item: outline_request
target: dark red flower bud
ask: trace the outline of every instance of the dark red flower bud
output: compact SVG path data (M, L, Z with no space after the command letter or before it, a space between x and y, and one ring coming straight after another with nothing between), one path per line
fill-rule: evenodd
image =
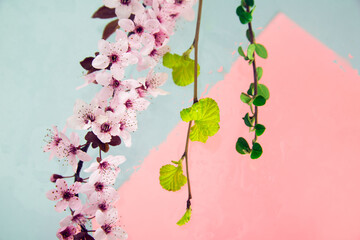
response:
M61 179L64 177L62 176L57 174L53 174L50 178L50 181L54 183L55 183L57 179Z

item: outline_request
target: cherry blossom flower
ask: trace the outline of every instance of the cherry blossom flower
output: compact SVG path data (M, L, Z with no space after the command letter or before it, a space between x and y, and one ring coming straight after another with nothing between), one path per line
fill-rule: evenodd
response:
M103 197L113 199L117 197L117 192L114 188L110 186L103 180L102 180L99 175L98 177L92 177L89 181L89 182L82 185L80 189L80 193L85 193L88 197L89 198L93 198L100 199Z
M128 18L131 14L136 14L142 11L144 11L144 8L141 3L137 0L103 0L104 5L109 8L115 8L115 12L118 18L120 19L124 18Z
M130 147L131 145L131 136L130 132L135 132L137 129L138 125L137 123L136 112L132 111L127 111L127 112L122 114L120 117L120 131L119 135L120 137L123 141L126 147Z
M111 62L110 70L113 76L118 80L123 78L124 74L124 67L133 64L137 64L137 58L130 52L128 52L128 42L125 38L123 41L117 41L114 43L107 42L106 40L101 39L98 44L98 46L100 53L98 56L96 56L92 62L93 67L99 69L104 69L108 67Z
M72 185L69 187L64 179L58 179L56 182L56 189L51 189L53 190L48 191L46 195L48 199L52 201L56 201L60 199L55 206L55 210L59 212L64 211L68 206L73 210L79 210L82 206L80 199L74 195L78 194L81 184L80 182L76 182Z
M64 219L60 221L60 226L63 227L69 226L73 224L74 225L86 225L84 224L88 221L87 220L84 215L82 211L78 210L74 212L73 215L68 216L64 218Z
M196 2L196 0L167 0L167 1L172 3L167 3L167 4L171 4L175 10L176 11L179 13L179 16L182 16L185 20L190 21L194 20L195 15L194 11L192 7Z
M79 158L79 160L84 161L90 161L92 158L86 153L81 150L80 151L79 140L79 136L74 132L70 135L70 139L68 139L65 135L64 142L65 147L64 149L64 153L67 159L69 164L73 167L74 173L76 170L77 166L77 162L76 158Z
M140 59L139 60L137 68L138 72L139 71L149 68L154 68L166 53L170 51L170 47L165 45L165 46L158 48L154 48L144 57Z
M115 203L118 198L118 196L117 195L112 198L109 196L102 196L99 198L95 195L94 195L88 199L88 204L86 208L84 210L87 215L91 216L95 216L96 211L100 210L101 211L104 213L113 208L113 204Z
M67 226L65 227L61 227L58 231L56 235L60 240L72 240L74 239L74 235L77 233L77 229L73 226Z
M81 129L87 129L91 127L92 123L96 121L96 119L102 116L100 115L101 111L98 106L98 105L93 102L89 104L88 104L82 100L77 100L74 106L73 111L74 115L73 115L67 119L67 125L72 128L80 130Z
M119 19L119 25L121 28L130 33L129 40L130 45L135 47L137 50L143 46L141 50L141 54L144 55L148 54L152 50L155 43L155 39L153 34L159 31L159 23L157 19L152 19L147 18L145 14L141 15L136 15L133 21L129 19Z
M131 111L142 111L146 109L149 106L150 102L143 98L140 98L135 90L132 90L127 92L123 92L120 94L118 94L114 101L116 101L119 106L120 109L122 109L124 110L120 112Z
M120 132L119 117L119 116L110 111L105 112L106 120L97 121L93 126L93 131L98 138L104 143L107 143L111 141L111 136L118 136Z
M169 76L165 73L155 73L151 70L148 74L146 78L143 78L139 79L143 84L148 94L149 94L154 97L156 97L159 95L165 95L169 93L159 88L161 86L165 83L168 77Z
M151 9L147 9L147 14L152 18L156 18L160 24L160 31L167 34L167 35L171 35L173 34L173 30L175 26L175 21L174 17L171 16L179 14L175 11L173 6L169 4L165 5L160 5L159 1L157 0L153 0L152 3L152 7Z
M142 84L135 80L131 79L123 80L121 81L116 79L109 73L104 71L104 72L98 74L96 79L98 83L104 86L96 96L96 98L103 102L119 92L120 91L127 91L134 88L141 86L141 85Z
M91 181L93 177L94 178L100 179L107 183L108 184L114 184L116 179L116 177L119 171L119 167L118 166L126 161L126 158L123 156L114 156L110 155L103 159L99 162L95 162L90 165L91 166L83 171L88 172L93 172L90 177L89 181Z
M107 239L110 240L123 239L127 239L128 237L127 233L120 227L115 225L118 220L118 215L117 210L113 208L105 213L98 211L96 213L96 220L101 227L97 229L93 237L97 240L103 240Z
M50 152L50 156L49 158L50 160L55 156L59 158L62 158L63 156L61 149L63 149L63 147L62 147L64 143L63 141L64 137L66 137L63 133L65 130L65 128L61 134L60 132L59 134L57 127L55 126L53 126L53 131L49 133L46 137L47 137L51 140L48 140L48 143L43 149L44 152Z

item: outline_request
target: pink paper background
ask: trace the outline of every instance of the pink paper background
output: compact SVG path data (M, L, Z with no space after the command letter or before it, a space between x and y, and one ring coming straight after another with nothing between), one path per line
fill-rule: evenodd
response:
M252 78L251 66L239 58L232 67L230 73L210 90L208 96L216 99L221 110L221 130L205 144L194 142L190 142L190 171L193 197L192 204L193 213L191 220L187 225L180 227L175 224L185 212L187 193L186 187L177 193L168 192L162 189L158 181L160 167L180 158L185 145L186 124L180 123L169 135L166 141L152 151L139 168L119 190L121 198L117 205L124 227L129 234L129 240L152 239L207 239L241 239L252 240L299 239L335 240L360 239L360 177L359 173L360 165L359 108L357 104L360 86L360 78L357 72L346 62L283 15L279 14L267 27L258 38L258 42L264 44L269 51L269 58L265 60L258 59L258 65L263 67L264 75L261 81L270 88L271 96L266 106L260 108L260 122L267 127L266 133L258 139L264 150L263 156L257 160L252 160L247 156L239 155L235 150L235 143L238 137L242 136L250 140L253 134L249 134L241 119L249 109L239 100L240 92L246 91Z

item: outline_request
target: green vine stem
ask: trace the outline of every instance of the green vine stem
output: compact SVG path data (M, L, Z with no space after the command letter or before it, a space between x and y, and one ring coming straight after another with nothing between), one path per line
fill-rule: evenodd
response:
M257 83L258 83L257 77L256 66L256 57L254 52L253 55L253 59L252 64L254 80L254 96L256 96L258 91ZM255 44L255 38L252 27L252 23L250 21L248 24L249 35L250 37L250 42L251 44ZM255 106L254 115L255 123L255 127L258 122L258 106ZM253 142L256 142L257 140L257 136L255 132ZM250 12L250 7L248 6L246 6L246 10L249 14Z
M209 137L215 135L218 131L220 127L220 110L215 100L210 98L198 99L198 76L200 73L200 67L198 63L198 51L199 35L203 0L199 0L199 1L195 35L192 45L181 55L168 53L163 56L163 65L168 68L172 69L172 77L175 84L182 87L187 86L194 82L193 95L193 101L191 106L182 110L180 114L181 119L188 123L185 147L184 152L179 161L172 161L172 163L176 165L169 164L162 166L160 170L160 185L165 189L169 191L179 191L187 182L188 192L188 198L186 204L186 211L182 218L176 223L179 225L184 225L190 220L191 214L191 201L192 197L190 180L189 165L189 145L190 141L197 141L205 143ZM195 49L195 60L190 59L190 53ZM185 159L186 177L183 173L183 166L182 164Z
M257 67L256 62L256 55L262 58L266 59L268 55L266 49L263 45L256 42L253 30L252 23L253 18L252 15L255 9L254 0L242 0L240 6L237 6L236 13L239 17L240 22L243 24L247 24L248 28L246 32L246 35L250 43L245 54L241 46L238 48L239 55L241 56L252 65L253 73L253 83L250 84L249 90L245 93L243 92L240 97L241 101L249 105L251 114L247 113L243 118L245 125L249 127L250 132L255 131L251 149L248 143L243 137L239 137L236 143L236 150L241 154L250 154L251 159L257 159L262 155L263 151L261 145L257 142L259 137L265 132L265 126L259 123L259 107L265 105L266 101L269 99L270 95L269 89L263 84L258 83L263 74L263 70L261 67Z
M198 101L197 93L198 91L198 47L199 37L200 27L202 8L202 0L199 0L196 28L195 36L193 44L195 52L194 76L194 89L193 104L197 103ZM186 176L187 178L188 192L187 209L189 209L191 205L192 194L191 193L190 179L188 163L188 150L192 121L190 121L188 127L184 155L186 166Z

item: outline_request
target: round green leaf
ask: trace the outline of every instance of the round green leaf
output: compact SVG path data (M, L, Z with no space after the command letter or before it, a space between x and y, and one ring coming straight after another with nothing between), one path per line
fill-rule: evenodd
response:
M245 57L245 54L241 46L239 46L238 51L239 55L243 57Z
M254 44L250 44L247 50L247 55L250 60L253 60L254 58L253 54L255 50L255 48L256 48Z
M253 103L255 106L261 106L265 105L266 101L266 100L263 96L259 95L257 95L254 100Z
M186 184L187 180L186 176L183 175L182 165L180 160L178 166L176 166L169 164L162 166L160 170L160 175L159 179L160 181L160 185L165 189L169 191L176 191L180 190L182 186Z
M236 13L239 17L239 19L242 24L246 24L252 21L252 15L244 10L244 9L241 5L236 9Z
M248 28L246 31L246 36L249 42L253 42L252 41L250 34L250 30ZM254 32L252 32L252 35L255 39L255 35Z
M190 108L183 109L180 113L180 115L183 121L188 122L194 120L195 124L191 127L190 134L190 141L199 141L205 143L209 136L213 136L219 130L220 126L219 124L220 120L220 111L216 101L210 98L201 99Z
M247 92L247 94L253 96L254 94L254 85L255 84L251 83Z
M254 0L245 0L246 5L250 7L252 7L254 4Z
M261 78L263 74L263 70L262 67L258 67L256 68L257 78L258 82Z
M257 94L263 97L267 100L269 99L270 95L269 89L263 84L258 84L257 87L258 85L258 89Z
M240 97L241 101L247 104L249 104L249 103L252 99L250 96L244 93L241 93Z
M249 127L253 127L252 122L252 121L249 116L249 113L245 113L247 114L242 118L244 121L245 125Z
M259 56L265 59L269 56L268 55L266 48L261 44L256 43L256 47L255 50L258 56Z
M237 152L243 155L246 154L250 153L251 150L247 142L244 138L240 137L240 139L239 137L236 143L236 148Z
M261 136L264 132L266 128L265 127L264 125L260 124L256 124L255 127L255 133L257 136Z
M253 142L253 146L250 157L252 158L250 159L256 159L260 157L262 155L263 151L261 145L259 143L255 142L254 144Z

